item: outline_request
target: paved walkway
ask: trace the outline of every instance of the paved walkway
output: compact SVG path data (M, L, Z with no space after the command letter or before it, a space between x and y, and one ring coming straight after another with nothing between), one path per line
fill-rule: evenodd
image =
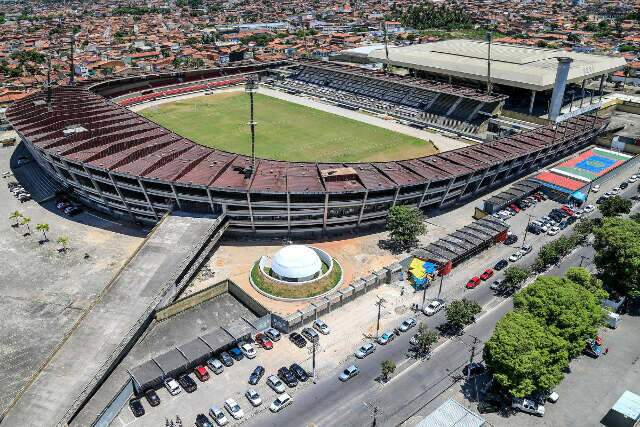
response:
M136 328L137 321L144 316L149 306L156 304L156 299L179 266L188 256L194 245L204 237L212 223L212 219L169 216L163 221L141 248L84 316L80 318L65 341L7 414L3 422L6 426L25 426L40 425L44 421L48 425L62 425L72 414L67 412L76 402L78 398L132 329Z

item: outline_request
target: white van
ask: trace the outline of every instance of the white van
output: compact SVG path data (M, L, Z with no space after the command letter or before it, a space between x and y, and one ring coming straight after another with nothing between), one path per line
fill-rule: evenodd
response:
M610 312L607 315L607 324L610 328L615 329L616 329L621 320L621 316L619 314Z

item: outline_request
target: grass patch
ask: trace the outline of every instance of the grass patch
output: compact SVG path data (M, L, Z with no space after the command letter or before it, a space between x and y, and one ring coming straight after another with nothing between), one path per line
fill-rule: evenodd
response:
M251 277L254 283L259 289L268 294L279 297L295 299L310 298L323 294L336 286L340 279L342 272L340 265L334 260L334 267L331 273L319 281L304 285L295 285L297 284L287 285L278 283L263 275L259 267L259 262L255 263L251 271ZM326 270L323 263L323 274Z
M255 98L256 140L256 156L264 158L290 161L335 162L377 161L408 159L437 153L437 148L430 142L336 115L257 93ZM242 92L229 92L186 99L140 110L139 114L173 131L202 145L223 150L248 155L251 151L250 132L248 124L249 108L248 96Z

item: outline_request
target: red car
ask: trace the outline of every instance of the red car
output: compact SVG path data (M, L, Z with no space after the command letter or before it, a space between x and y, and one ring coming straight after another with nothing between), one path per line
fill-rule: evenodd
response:
M489 278L493 276L494 272L491 268L487 268L481 275L480 278L484 281L488 280Z
M475 276L471 279L470 279L466 285L467 290L468 289L472 289L478 286L481 282L480 278L476 276Z
M515 204L510 204L509 207L515 211L517 213L519 213L520 212L520 208Z
M271 340L265 335L261 333L257 333L259 334L256 334L255 339L256 343L266 350L269 350L273 348L273 344Z
M560 209L570 216L575 216L575 214L568 206L564 205L562 205Z
M201 382L207 381L209 378L209 374L205 367L203 365L199 365L201 366L196 367L194 371L195 374Z

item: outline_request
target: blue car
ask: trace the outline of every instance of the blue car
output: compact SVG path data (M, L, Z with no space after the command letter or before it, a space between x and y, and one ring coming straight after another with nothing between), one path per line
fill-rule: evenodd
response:
M235 347L231 349L230 348L229 352L232 358L238 361L242 360L244 357L243 353L242 352L239 348Z
M387 331L386 331L378 338L377 342L382 345L385 345L389 343L395 339L395 335L393 332Z

